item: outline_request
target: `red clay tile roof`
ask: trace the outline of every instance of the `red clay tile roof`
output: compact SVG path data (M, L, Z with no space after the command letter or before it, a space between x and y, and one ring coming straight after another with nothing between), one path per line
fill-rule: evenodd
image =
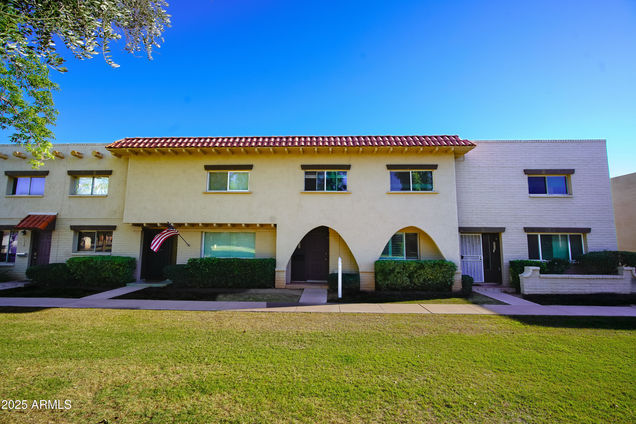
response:
M461 139L455 135L423 136L415 135L413 136L283 136L261 137L157 137L149 138L137 137L118 140L106 146L107 149L133 148L173 148L256 147L362 147L369 146L373 147L412 146L458 146L475 147L471 141Z
M49 215L51 214L44 215L34 214L30 214L24 218L16 225L15 229L34 230L46 230L56 219L56 215Z

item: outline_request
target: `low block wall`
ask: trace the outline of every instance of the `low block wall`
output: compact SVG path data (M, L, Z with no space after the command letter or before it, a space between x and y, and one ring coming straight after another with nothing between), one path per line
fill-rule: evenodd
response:
M579 275L557 274L540 274L540 267L525 266L523 273L520 276L520 286L522 294L582 294L605 293L630 294L631 290L631 286L632 278L636 278L633 267L619 267L619 271L618 275Z

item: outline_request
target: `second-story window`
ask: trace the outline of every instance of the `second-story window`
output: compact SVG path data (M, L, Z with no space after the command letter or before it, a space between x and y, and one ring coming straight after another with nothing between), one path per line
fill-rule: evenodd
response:
M568 195L569 193L567 176L563 175L564 176L529 176L528 178L529 194L563 195Z
M108 193L109 177L105 176L99 176L85 177L77 176L73 178L72 194L77 195L97 196L102 195L107 195Z
M414 165L398 164L386 165L390 175L390 192L433 192L433 170L436 170L438 166L435 164L425 164L427 165L418 164Z
M560 196L567 196L572 194L571 189L570 178L574 171L573 169L525 169L524 172L528 177L528 194L533 195Z
M226 191L230 192L235 191L249 191L249 172L243 171L215 171L208 173L208 191Z
M390 187L391 191L433 191L433 182L432 171L421 171L414 170L410 171L390 171Z
M23 177L15 177L13 180L13 185L11 193L12 195L35 196L44 194L45 181L45 177L29 177L25 176Z
M304 187L305 191L347 191L347 171L305 171L305 183Z
M70 194L80 196L105 196L108 194L109 184L109 176L112 175L112 170L70 170L66 172L71 178Z
M249 188L250 172L253 168L253 165L249 164L226 165L216 164L211 165L204 165L204 168L207 172L207 192L240 192L249 193Z

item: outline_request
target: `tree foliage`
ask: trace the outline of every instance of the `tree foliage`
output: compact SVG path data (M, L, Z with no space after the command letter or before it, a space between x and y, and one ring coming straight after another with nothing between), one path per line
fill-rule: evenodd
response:
M65 61L60 55L58 43L62 43L78 59L88 59L100 53L111 67L118 67L111 55L110 43L124 38L126 51L133 53L143 52L151 60L153 48L161 46L163 29L170 25L170 16L166 11L168 4L162 0L0 0L0 129L14 129L10 140L20 144L33 155L32 165L39 166L43 160L52 157L50 152L54 135L50 127L55 124L57 113L54 104L52 94L59 86L50 80L50 70L66 72Z

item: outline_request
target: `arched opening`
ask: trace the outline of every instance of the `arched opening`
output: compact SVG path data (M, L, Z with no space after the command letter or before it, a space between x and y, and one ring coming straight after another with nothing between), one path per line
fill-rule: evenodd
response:
M392 235L384 247L380 255L380 259L412 260L435 259L445 259L437 245L427 233L416 227L411 226L400 229Z
M337 272L338 257L342 257L343 272L358 272L358 265L347 244L335 230L325 226L320 226L311 230L301 239L293 253L289 262L288 269L291 283L326 283L330 273Z

